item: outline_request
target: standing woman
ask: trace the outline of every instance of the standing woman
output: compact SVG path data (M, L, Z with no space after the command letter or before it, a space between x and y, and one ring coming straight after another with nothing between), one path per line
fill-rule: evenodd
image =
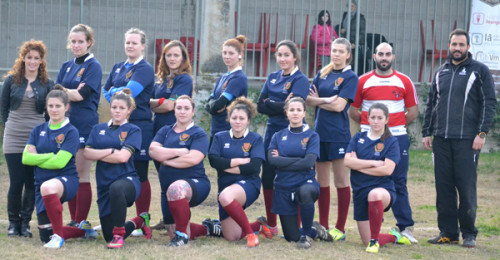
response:
M77 170L80 180L80 184L78 192L74 199L68 202L71 218L69 225L75 226L83 220L86 220L92 203L92 193L90 181L90 175L91 161L86 159L83 155L84 146L92 127L98 123L98 113L97 111L101 93L102 70L99 62L90 51L95 42L94 39L94 32L90 26L82 24L78 24L71 29L68 38L68 43L67 48L71 50L76 57L64 63L61 67L56 82L64 87L70 100L70 114L69 118L72 125L76 127L80 136L79 141L79 149L76 156L76 164Z
M161 202L163 218L168 234L172 239L167 247L179 247L187 244L189 240L202 235L213 234L212 230L208 230L206 226L190 223L191 208L201 204L207 197L210 191L210 182L205 173L203 161L209 147L207 135L203 129L193 124L193 118L195 111L195 105L193 99L184 95L177 98L175 102L175 108L176 124L162 127L155 136L151 144L149 151L153 159L161 162L159 177L161 188ZM219 225L218 234L221 234Z
M317 179L320 185L319 208L319 223L329 230L330 190L330 169L333 168L334 176L334 183L337 190L338 210L336 226L329 231L334 240L345 240L345 225L349 209L350 197L349 171L344 165L344 155L351 138L349 120L347 112L350 105L354 100L358 83L358 77L351 69L350 63L352 59L350 43L346 38L339 38L333 42L331 50L331 62L314 78L307 101L307 105L316 107L315 120L315 130L320 138L320 156L316 164L317 174Z
M412 244L406 237L401 235L395 228L391 229L390 234L379 234L383 220L383 212L388 211L393 203L396 199L396 195L394 183L390 176L393 172L396 165L400 159L399 145L397 139L391 135L388 124L389 109L381 103L375 103L369 108L368 115L368 119L370 126L369 131L357 133L350 141L345 158L345 165L351 169L351 181L353 190L354 212L354 218L357 222L358 228L362 241L366 247L366 252L374 253L378 253L379 247L389 242L403 244Z
M39 233L41 241L46 243L43 247L50 248L62 248L66 239L78 237L97 238L97 233L92 229L82 229L70 226L63 226L62 203L70 200L76 195L79 184L79 179L75 164L75 157L79 147L79 135L77 129L71 125L66 115L70 107L69 102L69 96L61 85L56 85L46 98L46 107L50 120L35 127L32 131L23 153L22 162L26 165L35 166L34 174L35 184L35 194Z
M177 98L182 95L186 95L192 98L193 90L192 70L187 49L179 40L172 40L163 49L158 69L157 82L154 87L152 98L150 100L150 105L151 109L154 113L154 136L160 128L166 125L173 125L175 122L174 103ZM155 165L158 171L160 166L159 162L155 161Z
M265 154L262 137L256 133L250 132L248 128L257 111L254 104L249 100L244 97L238 97L228 108L228 119L231 126L230 130L217 133L214 138L209 154L210 165L216 169L218 174L218 184L219 216L221 223L224 237L230 241L240 240L243 237L247 236L247 243L248 247L254 247L259 245L258 235L253 234L262 230L267 237L272 238L272 235L269 229L258 221L250 224L244 210L249 206L259 197L261 182L259 175L262 162L265 160Z
M148 154L148 148L153 137L153 129L152 114L149 103L152 95L154 82L154 71L152 66L142 57L146 46L146 35L142 30L135 28L131 28L125 34L125 41L124 46L127 59L128 60L115 64L105 84L103 91L106 100L110 101L113 94L126 88L130 89L136 104L136 108L130 115L129 122L136 125L141 129L142 135L141 147L135 151L133 158L135 168L141 182L141 192L139 198L135 201L137 216L149 212L151 197L151 189L148 177L148 170L150 158ZM148 219L142 230L147 239L151 239L151 233Z
M311 240L317 238L328 241L332 241L331 237L325 229L315 221L313 228L314 208L314 203L317 199L319 194L319 185L315 178L315 164L316 160L319 155L319 136L304 123L306 112L305 101L300 97L294 97L286 101L284 109L287 117L290 122L288 128L283 129L273 135L268 149L267 156L270 165L276 168L276 177L274 181L274 190L272 208L272 212L279 215L285 239L290 242L297 242L297 247L302 248L307 248L311 247ZM300 210L302 229L299 231L298 215Z
M109 243L107 248L120 248L124 246L124 240L136 227L141 228L149 217L146 213L125 223L127 210L139 196L141 185L131 157L141 146L141 130L136 125L129 123L127 119L135 107L134 99L130 95L130 89L125 89L113 95L110 103L112 119L108 122L96 125L92 130L84 152L86 158L90 160L97 160L96 173L98 196L99 215L104 239Z
M333 39L337 39L339 37L331 24L330 14L328 10L322 10L318 16L318 24L314 25L310 38L313 44L312 55L316 54L319 58L321 66L326 66L330 61L330 55L331 43Z
M286 101L293 97L300 97L304 100L306 99L309 91L309 83L307 77L299 70L300 58L300 53L295 43L289 40L284 40L277 44L276 60L281 69L270 74L267 79L258 100L258 112L267 115L268 117L264 141L264 147L267 151L272 137L275 133L287 127L289 123L284 112L284 108ZM270 226L274 236L278 234L277 219L276 215L271 212L271 207L273 199L273 182L276 174L275 169L265 161L262 168L262 182L267 219L268 226Z
M44 115L46 96L54 84L47 71L46 58L47 50L42 41L31 40L23 43L18 56L12 68L4 77L4 82L2 90L1 108L2 120L4 124L3 150L6 160L9 173L10 184L7 199L7 206L9 222L8 236L15 236L32 237L29 224L34 208L35 192L33 172L33 167L22 164L22 154L31 131L34 127L45 122Z
M222 47L222 57L225 64L227 66L228 72L220 77L216 82L214 89L208 100L205 108L212 116L211 124L210 143L212 142L215 133L230 129L230 125L227 121L227 106L235 99L241 96L247 96L248 88L247 76L242 70L242 65L244 61L244 54L246 37L244 35L240 35L235 38L225 41Z

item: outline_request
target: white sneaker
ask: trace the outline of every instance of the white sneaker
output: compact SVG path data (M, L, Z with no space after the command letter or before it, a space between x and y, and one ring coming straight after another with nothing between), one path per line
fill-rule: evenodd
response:
M130 235L134 237L137 237L144 236L143 231L140 229L135 229Z
M63 238L56 234L53 235L49 237L52 239L43 246L46 248L57 249L62 247L64 245L64 241L65 241Z
M407 238L413 244L419 243L418 242L418 241L412 234L414 227L412 226L410 227L406 227L400 234Z

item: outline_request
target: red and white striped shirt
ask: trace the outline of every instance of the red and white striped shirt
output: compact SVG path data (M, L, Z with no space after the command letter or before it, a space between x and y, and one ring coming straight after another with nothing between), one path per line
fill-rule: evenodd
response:
M409 77L393 69L393 74L386 76L376 75L375 70L361 76L359 80L356 96L351 106L358 108L361 107L361 130L366 131L370 128L368 121L368 109L375 103L383 103L389 108L389 126L391 133L395 136L403 135L407 134L406 127L405 108L413 107L418 104L418 98L415 87Z

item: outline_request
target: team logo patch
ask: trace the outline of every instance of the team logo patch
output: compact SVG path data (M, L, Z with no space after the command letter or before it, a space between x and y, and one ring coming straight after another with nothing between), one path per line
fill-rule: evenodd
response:
M58 147L59 149L61 145L64 141L65 137L63 133L59 134L59 135L55 137L55 140L58 145Z
M291 86L291 82L287 82L284 86L284 90L289 90Z
M167 88L170 89L172 89L173 85L173 80L169 80L168 85L167 83Z
M222 88L222 90L225 90L227 86L228 82L227 80L223 85Z
M384 149L384 145L383 143L379 143L374 147L375 151L374 155L376 156L380 156L380 152Z
M335 80L335 87L339 86L344 80L344 78L340 77L339 78Z
M309 138L307 137L301 140L302 149L306 149L307 148L307 144L309 140Z
M78 72L77 77L80 78L81 78L85 70L85 68L83 68Z
M248 156L249 154L249 152L252 146L251 143L244 143L242 147L243 153L244 151L244 156Z
M185 133L183 133L183 134L179 136L180 142L179 144L181 145L185 145L188 140L189 140L190 136L189 134Z
M121 132L119 136L120 141L123 142L126 138L128 134L128 132Z
M399 98L401 96L401 92L399 91L395 91L397 90L391 92L394 94L395 98Z
M126 79L130 79L133 74L133 73L132 69L131 71L127 72L126 77Z

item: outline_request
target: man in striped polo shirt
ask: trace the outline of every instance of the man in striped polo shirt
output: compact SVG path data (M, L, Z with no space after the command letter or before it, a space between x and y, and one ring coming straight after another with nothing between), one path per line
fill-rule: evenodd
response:
M377 46L376 51L373 57L376 64L376 69L361 76L359 80L357 92L354 101L349 109L349 116L355 121L361 124L361 131L368 131L370 127L368 121L368 109L375 103L384 103L389 109L389 127L393 136L397 137L400 147L401 159L391 176L395 185L397 197L392 206L393 213L397 221L396 225L399 229L402 235L406 236L412 243L418 243L418 240L414 238L412 234L414 222L412 218L412 212L409 200L407 186L407 176L409 160L409 147L410 143L407 133L407 125L411 123L418 115L418 99L415 88L409 77L393 69L392 65L395 57L391 46L386 43L382 43Z

